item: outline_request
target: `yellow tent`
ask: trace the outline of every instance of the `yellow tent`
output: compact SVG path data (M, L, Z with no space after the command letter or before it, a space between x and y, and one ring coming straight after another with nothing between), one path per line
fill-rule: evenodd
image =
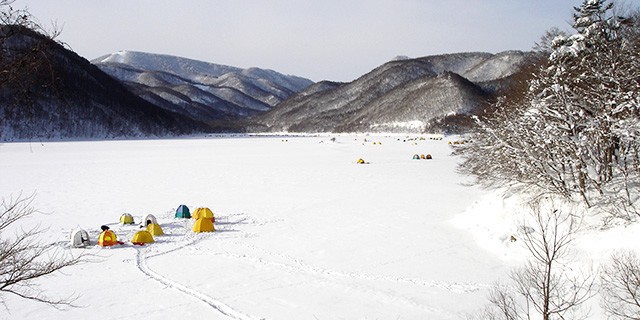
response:
M357 163L360 164L365 164L365 160L361 158L357 160Z
M210 219L206 218L198 218L194 224L193 228L193 232L214 232L215 230L213 222Z
M147 224L146 230L151 234L155 236L162 235L165 233L163 231L159 224L155 223L153 223L148 225Z
M192 218L196 220L200 218L206 218L211 219L212 223L216 221L215 220L214 214L209 208L205 207L203 208L197 208L192 215Z
M105 230L99 235L98 240L98 244L101 246L111 246L117 244L118 244L116 236L114 232L110 230Z
M133 237L131 241L133 244L140 245L147 243L151 243L154 242L153 235L152 237L151 233L145 230L141 230L137 232L136 232Z
M121 215L120 219L120 223L124 225L125 224L134 224L134 220L131 214L127 213L125 213Z

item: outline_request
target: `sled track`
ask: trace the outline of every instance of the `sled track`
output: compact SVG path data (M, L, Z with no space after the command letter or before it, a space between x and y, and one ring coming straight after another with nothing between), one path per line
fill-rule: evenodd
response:
M171 280L155 272L148 267L147 262L146 249L137 249L136 262L137 268L148 277L166 286L174 289L191 296L207 304L223 315L232 319L243 320L256 320L261 319L247 315L235 310L222 302L213 298L188 287ZM175 249L152 255L155 256L159 256L178 250L198 241L200 239L196 238Z

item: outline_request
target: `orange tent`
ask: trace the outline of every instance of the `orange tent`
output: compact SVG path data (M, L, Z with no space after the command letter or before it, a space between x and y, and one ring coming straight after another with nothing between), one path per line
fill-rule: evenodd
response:
M98 245L103 246L111 246L117 244L118 244L116 236L114 232L110 230L104 230L99 236L98 241Z

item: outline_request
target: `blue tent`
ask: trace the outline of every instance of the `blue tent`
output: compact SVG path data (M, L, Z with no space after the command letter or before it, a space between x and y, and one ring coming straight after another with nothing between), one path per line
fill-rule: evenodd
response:
M177 208L175 216L177 218L187 218L187 219L191 218L191 215L189 209L186 205L181 205Z

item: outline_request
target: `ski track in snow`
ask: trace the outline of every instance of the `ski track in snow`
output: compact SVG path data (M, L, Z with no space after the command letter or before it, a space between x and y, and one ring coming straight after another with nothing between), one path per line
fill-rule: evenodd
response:
M195 246L198 242L210 238L206 235L186 233L183 241L159 243L165 249L169 243L173 247L162 252L159 245L137 248L136 265L141 272L150 278L169 287L200 300L225 316L234 319L263 319L244 314L234 309L220 301L161 275L150 269L147 263L147 259L166 255L184 249L195 252L199 255L218 255L240 260L254 264L276 267L292 274L304 274L318 277L320 281L342 286L346 288L376 297L385 301L392 301L415 307L429 312L454 315L438 307L429 306L404 296L395 294L365 285L347 284L344 280L380 281L442 289L457 294L472 293L490 286L482 284L436 281L428 281L416 278L385 276L366 273L348 272L328 269L308 264L299 259L283 254L274 252L241 242L234 241L236 245L252 251L256 251L273 258L285 261L279 262L244 253L235 253L227 251L211 251ZM250 233L240 232L242 234L226 237L218 233L216 239L233 239L251 237ZM263 222L241 218L238 222L260 225L274 221ZM226 229L224 225L219 230L222 234Z
M179 291L185 294L193 297L207 304L225 316L232 319L243 320L252 320L265 319L263 318L258 318L244 314L234 309L220 301L188 287L171 280L157 273L150 269L147 263L147 259L151 257L155 257L167 254L184 248L192 245L203 239L204 237L197 235L190 240L179 244L176 248L150 255L147 254L148 248L136 248L136 266L140 271L150 278L162 284Z
M298 261L298 265L292 265L266 260L262 258L245 254L238 254L225 251L223 252L212 252L195 248L190 248L200 256L204 254L215 255L238 259L257 265L275 266L284 270L292 274L305 274L319 277L318 281L321 281L345 287L350 290L361 292L361 293L378 297L383 301L391 301L414 307L431 313L455 315L440 308L429 306L411 299L407 297L390 293L379 289L364 285L348 284L341 280L345 278L355 280L382 280L393 281L399 283L408 283L416 285L425 285L417 281L403 281L402 278L396 278L353 273L345 273L337 271L324 269L304 264ZM453 289L449 289L445 286L428 285L431 287L436 287L455 292ZM225 298L237 297L242 295L236 295L226 296ZM285 288L289 285L283 285L283 286L271 289ZM469 292L473 291L459 291L456 293ZM306 283L310 281L305 281L301 283ZM250 293L257 293L258 291Z
M490 286L485 284L481 284L458 282L430 281L426 281L422 279L401 277L396 277L354 272L345 272L318 267L307 264L300 260L283 254L276 253L250 245L239 243L238 244L250 249L260 251L268 255L276 257L290 262L290 264L271 261L266 260L262 258L244 254L238 254L227 252L207 252L211 255L223 255L239 259L248 260L259 264L275 266L289 271L301 273L320 275L335 278L345 278L359 280L382 281L408 284L442 289L451 292L460 294L476 292L482 289L490 288ZM193 250L200 250L196 248L190 248ZM204 252L198 254L208 254Z

